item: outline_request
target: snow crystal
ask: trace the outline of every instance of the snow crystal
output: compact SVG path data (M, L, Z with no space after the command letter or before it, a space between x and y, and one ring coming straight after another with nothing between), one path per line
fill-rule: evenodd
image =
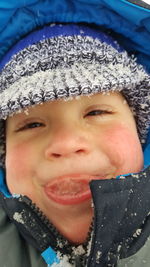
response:
M15 212L13 216L13 219L19 223L24 224L24 220L21 213L17 212Z
M120 252L121 248L121 245L118 245L117 251Z
M61 256L58 256L60 260L60 262L58 263L53 263L52 265L48 265L48 267L74 267L76 266L69 263L68 262L68 257L65 255ZM59 254L58 252L57 256Z
M50 26L50 27L54 27L56 24L55 23L51 23ZM60 26L60 25L59 24L59 26Z
M85 251L82 245L79 245L79 246L73 249L73 251L76 256L78 255L82 255L86 252Z
M139 178L139 175L137 174L132 174L132 177L137 178Z
M19 198L20 196L20 194L17 194L13 193L12 196L14 198Z
M91 208L94 208L94 203L92 199L91 202Z
M96 263L99 263L100 258L102 254L102 252L98 251L97 250L96 259Z
M137 229L135 233L134 232L133 237L138 237L141 233L142 229Z
M120 177L119 175L119 179L125 179L125 177L121 175Z
M84 31L82 30L80 30L80 34L84 34Z
M89 256L91 251L92 242L93 238L93 235L94 233L92 229L91 236L91 237L88 243L87 250L87 256Z
M22 110L24 111L25 115L29 115L29 110L27 109Z

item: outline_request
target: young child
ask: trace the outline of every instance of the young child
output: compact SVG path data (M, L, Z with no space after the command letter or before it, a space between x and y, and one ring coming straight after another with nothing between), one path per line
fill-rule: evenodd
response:
M1 135L0 143L1 149L1 166L3 181L1 178L0 247L0 257L4 266L37 266L86 266L90 267L101 266L149 266L150 259L148 253L150 224L149 219L150 190L149 169L144 170L142 144L146 143L146 138L149 126L149 91L150 78L141 65L137 64L135 59L129 57L125 51L107 34L86 26L73 24L63 25L58 24L44 27L29 34L15 45L7 54L1 63L0 84L1 91L0 100Z

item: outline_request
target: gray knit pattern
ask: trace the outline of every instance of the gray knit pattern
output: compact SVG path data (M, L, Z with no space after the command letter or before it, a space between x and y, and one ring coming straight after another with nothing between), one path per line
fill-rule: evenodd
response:
M106 43L88 36L74 35L76 36L60 36L43 40L26 48L14 55L6 66L5 66L0 74L0 161L4 167L5 154L4 129L3 125L6 118L32 105L51 100L62 99L68 99L82 95L92 95L100 92L107 93L110 91L121 91L126 98L130 106L134 110L141 142L144 143L148 129L150 125L150 96L149 92L150 86L150 76L144 70L142 66L137 64L135 58L129 58L126 52L118 52L118 50Z

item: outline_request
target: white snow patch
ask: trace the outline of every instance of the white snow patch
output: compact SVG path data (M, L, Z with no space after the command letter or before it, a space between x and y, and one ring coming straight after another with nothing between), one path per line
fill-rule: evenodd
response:
M86 252L85 251L82 245L79 245L79 246L73 249L74 254L77 255L82 255Z
M101 256L102 254L102 252L101 251L97 251L96 258L96 263L98 264Z
M24 224L25 223L21 213L17 212L15 212L13 216L13 219L18 222L22 224Z
M17 194L13 193L12 196L14 198L19 198L20 196L20 194Z
M138 237L141 233L142 229L137 229L135 233L134 232L133 237Z

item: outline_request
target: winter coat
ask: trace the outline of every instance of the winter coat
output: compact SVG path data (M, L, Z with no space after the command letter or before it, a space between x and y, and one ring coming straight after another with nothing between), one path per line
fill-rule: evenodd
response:
M150 173L149 167L150 163L150 134L143 149L144 151L145 170L140 173L135 175L130 175L123 179L116 180L94 181L90 184L93 198L94 214L93 225L87 243L83 249L85 252L79 252L79 248L63 243L63 246L58 246L60 242L56 243L57 238L63 242L57 231L46 219L43 215L27 197L19 197L13 198L8 195L5 180L4 173L0 172L0 187L1 191L0 200L0 267L32 267L57 266L61 266L68 267L64 258L59 264L58 255L60 251L64 256L72 255L74 266L101 267L105 266L130 267L150 266L150 243L149 239L150 227L149 209L150 207ZM130 53L135 53L140 63L150 72L150 6L141 2L140 6L135 4L138 1L112 0L79 0L72 1L72 5L70 5L70 0L57 0L53 1L49 0L20 0L22 1L13 0L0 2L0 16L1 20L0 31L0 61L8 49L19 39L27 33L39 26L52 22L80 22L93 23L112 30L115 36L126 50Z

